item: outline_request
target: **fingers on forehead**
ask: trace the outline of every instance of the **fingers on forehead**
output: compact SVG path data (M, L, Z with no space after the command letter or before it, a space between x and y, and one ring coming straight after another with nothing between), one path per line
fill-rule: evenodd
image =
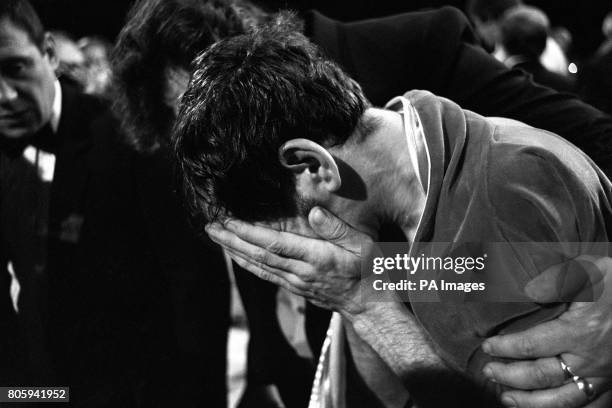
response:
M235 234L228 230L222 225L218 223L208 224L205 228L206 232L212 240L222 245L229 244L231 239Z
M309 238L300 236L290 233L276 230L263 226L233 220L226 223L225 228L233 233L241 239L252 244L265 249L270 252L276 254L303 259L305 253L304 249L308 244Z
M260 278L285 288L297 294L303 295L307 285L297 276L287 272L267 265L255 263L248 259L238 252L228 249L228 252L232 258L238 265L254 274Z
M265 270L262 268L255 265L241 257L235 254L230 252L230 255L235 262L241 267L256 275L259 278L280 286L284 286L284 282L282 278L277 275Z
M228 251L240 256L246 260L260 266L265 266L277 269L287 274L295 274L300 275L308 269L308 265L301 261L277 255L273 252L255 245L253 245L245 241L241 241L240 246L226 247Z
M229 223L222 224L218 223L210 224L206 227L206 231L213 240L221 245L237 249L244 248L246 244L248 244L254 240L248 239L252 233L244 225L243 227L241 221L239 226L232 225Z

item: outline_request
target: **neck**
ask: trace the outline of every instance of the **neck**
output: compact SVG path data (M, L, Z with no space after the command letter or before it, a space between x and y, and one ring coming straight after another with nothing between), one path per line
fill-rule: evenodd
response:
M374 237L378 237L378 232L382 224L393 224L402 229L409 242L413 242L417 227L424 209L426 194L414 170L409 149L414 148L407 141L402 118L400 114L392 111L376 109L370 109L370 113L379 117L381 124L378 130L364 139L346 144L344 149L352 149L351 160L346 159L363 177L367 192L367 199L357 204L353 212L356 219L352 224Z

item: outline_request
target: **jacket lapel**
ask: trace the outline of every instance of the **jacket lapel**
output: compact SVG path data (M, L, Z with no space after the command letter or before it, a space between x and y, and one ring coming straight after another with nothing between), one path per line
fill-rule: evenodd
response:
M91 146L88 127L92 119L79 114L79 104L80 96L77 91L67 86L62 85L62 108L58 130L56 135L59 142L56 157L55 173L51 191L49 225L52 236L59 237L60 240L75 243L78 239L78 231L82 222L82 206L86 191L87 182L89 175L87 168L87 153Z

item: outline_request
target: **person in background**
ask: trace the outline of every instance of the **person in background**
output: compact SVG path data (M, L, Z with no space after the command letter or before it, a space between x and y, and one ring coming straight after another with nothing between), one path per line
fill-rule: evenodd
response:
M477 32L485 47L500 61L504 61L507 57L500 45L501 45L501 19L505 12L514 7L523 5L523 0L469 0L466 6L467 13L473 22ZM548 36L546 42L546 47L540 58L542 64L549 70L557 73L561 75L569 75L567 57L562 48L552 36Z
M110 59L114 82L111 91L114 114L99 127L119 128L114 137L105 137L102 131L96 139L89 158L91 188L87 192L86 213L91 221L83 226L83 254L93 265L82 271L84 275L77 285L81 293L74 303L80 305L80 319L75 323L74 344L88 344L88 350L78 350L84 361L74 368L74 379L86 393L80 401L84 406L163 407L225 407L227 403L226 371L227 337L229 326L229 280L222 251L218 246L192 229L177 191L175 174L168 142L178 102L189 78L189 65L193 56L220 38L245 31L237 11L220 1L178 0L143 0L133 4Z
M595 55L600 56L604 55L612 51L612 10L604 18L602 25L602 33L604 36L604 40L598 49Z
M606 39L604 41L597 51L594 57L584 65L579 74L578 84L580 96L589 103L612 115L612 11L606 17L602 25L602 31Z
M545 13L539 9L529 6L517 6L506 11L501 18L500 27L500 43L505 57L504 64L510 68L520 68L533 75L534 80L538 83L552 88L560 92L573 92L574 84L571 78L550 71L541 64L541 57L546 47L550 26L549 21Z
M45 328L46 317L53 321L57 303L71 292L70 282L77 273L77 261L84 217L84 199L88 184L86 155L90 148L96 121L107 109L98 99L84 94L67 81L57 78L59 61L53 36L45 31L36 12L27 0L6 0L0 3L0 256L2 304L2 341L12 344L2 344L2 358L14 359L10 364L0 364L0 381L1 385L59 384L55 363L60 356L55 348L47 349L47 338L51 341L57 327L50 324ZM7 270L12 270L20 286L15 310L7 301L9 280ZM15 356L24 357L15 362Z
M105 97L109 97L108 93L110 89L112 73L110 67L110 55L112 48L112 44L103 38L94 36L81 38L77 43L85 59L84 65L86 74L85 92Z
M85 56L73 38L67 33L63 31L55 30L51 32L55 41L56 52L59 63L57 71L57 75L67 81L72 81L74 85L84 89L86 83Z
M133 156L142 160L161 157L169 161L167 148L169 133L174 123L181 95L187 87L190 74L190 64L197 54L220 39L240 34L248 28L268 18L267 14L249 3L220 0L211 1L197 0L146 0L135 3L113 53L112 66L115 81L114 108ZM276 287L261 281L239 268L234 268L238 287L246 309L250 332L246 388L239 404L264 408L268 402L280 400L277 389L271 385L280 383L284 401L290 406L299 406L307 399L314 368L312 361L300 357L285 338L276 317ZM207 305L203 305L200 312L203 318L210 319L221 318L225 311L214 304L212 299L222 294L217 290ZM195 275L204 282L219 278L224 272L208 267ZM170 189L174 190L172 168L167 168L164 176ZM124 179L123 172L109 169L107 173L118 180ZM180 217L159 216L170 224ZM197 285L192 285L193 296L201 296ZM100 196L113 197L102 188ZM203 257L195 251L188 257ZM223 355L216 346L216 358ZM111 183L120 186L119 180ZM210 290L215 290L214 285L209 285ZM158 211L165 208L160 205ZM206 347L204 343L197 347Z
M466 7L466 13L474 24L475 30L485 49L494 52L499 43L500 34L499 21L504 13L511 8L522 4L521 0L494 0L490 1L482 0L468 0Z
M550 35L557 43L565 55L569 55L570 52L573 45L573 36L569 29L563 26L557 26L552 28Z

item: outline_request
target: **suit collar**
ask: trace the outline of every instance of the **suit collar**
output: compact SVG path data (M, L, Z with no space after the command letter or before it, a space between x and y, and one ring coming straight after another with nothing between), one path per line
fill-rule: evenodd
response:
M464 111L457 105L451 101L434 95L426 91L411 91L404 95L415 108L421 121L430 159L429 186L424 212L414 242L428 242L433 234L438 203L445 182L452 182L455 173L460 166L467 136L467 124Z
M53 132L56 133L58 130L59 123L61 115L62 107L62 91L61 86L58 80L56 78L54 85L55 90L54 94L54 98L52 108L52 113L50 121L50 125Z

